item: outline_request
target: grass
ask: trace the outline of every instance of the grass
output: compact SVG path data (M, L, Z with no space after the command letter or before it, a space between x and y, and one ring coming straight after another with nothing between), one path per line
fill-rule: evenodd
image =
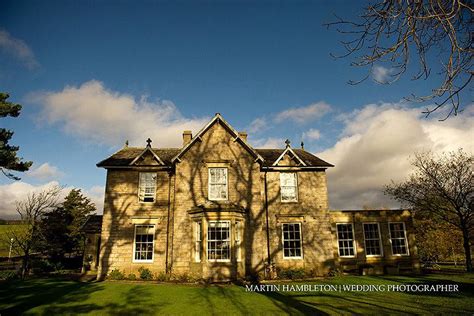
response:
M458 284L460 291L456 293L438 293L364 292L246 292L245 287L234 285L187 285L128 282L124 281L112 281L85 283L56 279L32 279L25 281L13 281L0 283L0 315L19 314L48 314L52 315L83 314L101 315L108 314L118 315L135 314L195 315L264 314L388 314L474 314L474 275L470 274L447 275L443 273L414 277L402 276L346 276L309 282L289 284L330 284L334 285L351 284L363 284L380 285L412 283L435 284L445 283Z
M8 257L9 249L10 245L8 237L6 235L8 231L13 230L17 230L21 229L25 227L25 225L17 224L7 224L5 225L0 225L0 257ZM12 255L16 255L13 252Z

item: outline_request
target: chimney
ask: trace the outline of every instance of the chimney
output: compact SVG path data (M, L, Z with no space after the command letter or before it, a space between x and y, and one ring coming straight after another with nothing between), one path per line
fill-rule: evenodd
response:
M183 131L183 147L185 146L191 141L192 137L192 131L186 130L187 131Z
M247 132L238 132L240 138L241 138L245 141L247 141L247 136L248 136Z

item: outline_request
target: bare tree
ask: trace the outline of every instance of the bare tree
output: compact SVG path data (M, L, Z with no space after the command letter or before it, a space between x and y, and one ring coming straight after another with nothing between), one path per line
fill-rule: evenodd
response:
M474 174L473 169L474 155L465 153L461 148L459 151L435 157L431 152L416 154L412 164L415 169L409 179L401 183L393 183L385 187L385 193L428 217L446 222L452 227L461 230L467 271L472 272L470 239L474 229Z
M22 256L21 277L23 278L28 274L30 267L30 260L31 254L41 239L39 225L42 217L49 211L58 206L58 196L62 188L58 186L54 186L39 192L30 193L25 200L17 202L16 209L21 218L22 229L10 229L6 234L7 238L13 240L14 249L17 254Z
M424 101L436 99L435 105L426 109L423 113L427 115L449 104L450 108L445 119L451 115L456 115L460 110L460 92L469 85L473 76L472 61L473 51L472 44L473 36L472 15L473 11L471 0L378 0L375 4L366 6L363 13L357 19L350 21L336 16L337 20L333 22L325 24L328 28L335 27L337 31L350 38L341 42L345 50L344 54L334 57L338 58L350 56L355 56L352 66L368 66L369 70L366 76L361 80L348 82L353 85L367 80L377 62L389 62L392 71L386 75L391 79L383 83L390 83L396 80L406 72L411 59L416 58L419 65L417 74L413 76L413 80L430 77L431 69L429 59L437 57L441 59L439 73L443 78L439 86L435 87L429 95L423 96L417 96L413 95L407 99L414 101Z

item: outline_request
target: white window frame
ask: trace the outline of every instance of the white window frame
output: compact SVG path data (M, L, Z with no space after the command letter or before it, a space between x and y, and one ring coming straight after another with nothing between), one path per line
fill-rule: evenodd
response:
M303 245L302 230L302 226L301 222L285 222L281 224L282 236L282 248L283 258L286 259L295 259L300 260L298 259L303 259ZM284 225L298 225L299 229L300 254L302 255L298 256L285 256L285 247L284 245L285 241L289 241L289 242L293 241L297 241L297 239L290 239L286 240L284 234Z
M280 199L282 203L287 203L298 202L298 177L296 172L280 172ZM289 186L283 186L283 181L282 177L285 177L282 175L287 175L290 174L294 175L294 182L295 180L294 187L295 195L293 199L289 200L284 200L283 197L283 187L291 187Z
M208 222L206 236L207 241L206 244L206 253L207 261L210 262L230 262L232 257L232 249L231 245L232 237L232 231L231 224L230 220L213 220ZM228 258L224 259L210 259L209 256L210 247L209 246L210 242L217 242L220 241L228 242ZM229 231L228 237L229 238L225 240L209 239L209 228L211 223L227 223Z
M133 251L132 262L137 263L152 263L154 262L155 242L156 226L153 224L135 224L134 227ZM150 259L135 259L136 251L136 246L137 240L136 242L137 231L137 227L139 227L142 226L153 227L153 231L152 248L152 258Z
M383 246L381 237L381 233L380 226L378 222L364 222L366 223L362 223L363 227L364 241L364 250L367 258L368 257L383 257ZM380 254L375 255L369 254L367 252L367 240L378 240L379 244ZM373 238L369 239L366 238L366 230L365 225L373 225L375 224L377 225L378 237L377 239Z
M208 170L208 199L211 201L225 201L229 199L228 184L229 180L228 179L228 168L224 167L209 167ZM225 175L226 181L225 185L226 191L226 198L214 197L211 196L211 185L213 185L213 183L211 183L211 170L214 169L220 169L225 170ZM224 183L217 183L214 185L221 185Z
M195 222L194 223L194 261L197 262L201 262L202 242L202 221L197 221Z
M139 177L138 194L138 198L140 203L153 203L156 201L157 183L157 173L155 172L139 172ZM153 201L145 201L146 195L145 190L146 192L146 185L143 189L143 196L142 193L142 176L146 176L144 175L154 175L154 186Z
M405 222L389 222L388 225L389 234L390 240L391 250L392 256L400 256L400 257L404 256L408 256L410 255L409 250L408 242L407 238L407 234L406 229ZM392 239L396 239L400 240L402 239L398 237L396 238L392 238L392 232L390 228L391 223L392 224L402 224L403 228L404 236L403 240L404 240L406 252L405 254L394 254L393 251L393 244Z
M339 257L344 258L355 258L357 254L356 243L354 231L354 223L337 223L336 226L336 232L338 249L338 253ZM348 240L352 240L353 253L355 254L351 255L341 255L340 248L341 250L339 242L342 241L350 241ZM352 239L340 239L339 237L339 233L338 226L342 226L343 225L351 225L352 233Z
M242 222L240 221L236 221L235 224L235 230L234 228L235 234L234 244L235 246L235 253L237 263L242 261L241 255L242 256L241 252L242 236Z

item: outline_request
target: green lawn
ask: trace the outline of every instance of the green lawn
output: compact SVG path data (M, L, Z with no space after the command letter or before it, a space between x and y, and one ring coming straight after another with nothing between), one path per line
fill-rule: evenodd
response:
M13 230L17 230L21 229L25 227L25 225L16 224L13 224L9 225L0 225L0 257L6 257L8 256L9 248L10 244L7 235L6 235L8 231ZM13 252L12 255L16 255Z
M135 314L180 315L187 314L202 315L213 314L218 315L241 314L352 314L356 313L363 314L474 314L474 274L448 275L433 275L413 277L391 276L347 276L308 282L303 284L386 284L420 283L427 284L454 283L459 285L459 293L424 293L420 294L391 292L371 292L367 293L353 292L246 292L245 287L233 285L184 285L148 283L137 283L122 281L112 281L85 283L55 279L35 279L0 283L0 315L37 314L57 315L64 314L93 314L97 315L110 314L118 315Z

